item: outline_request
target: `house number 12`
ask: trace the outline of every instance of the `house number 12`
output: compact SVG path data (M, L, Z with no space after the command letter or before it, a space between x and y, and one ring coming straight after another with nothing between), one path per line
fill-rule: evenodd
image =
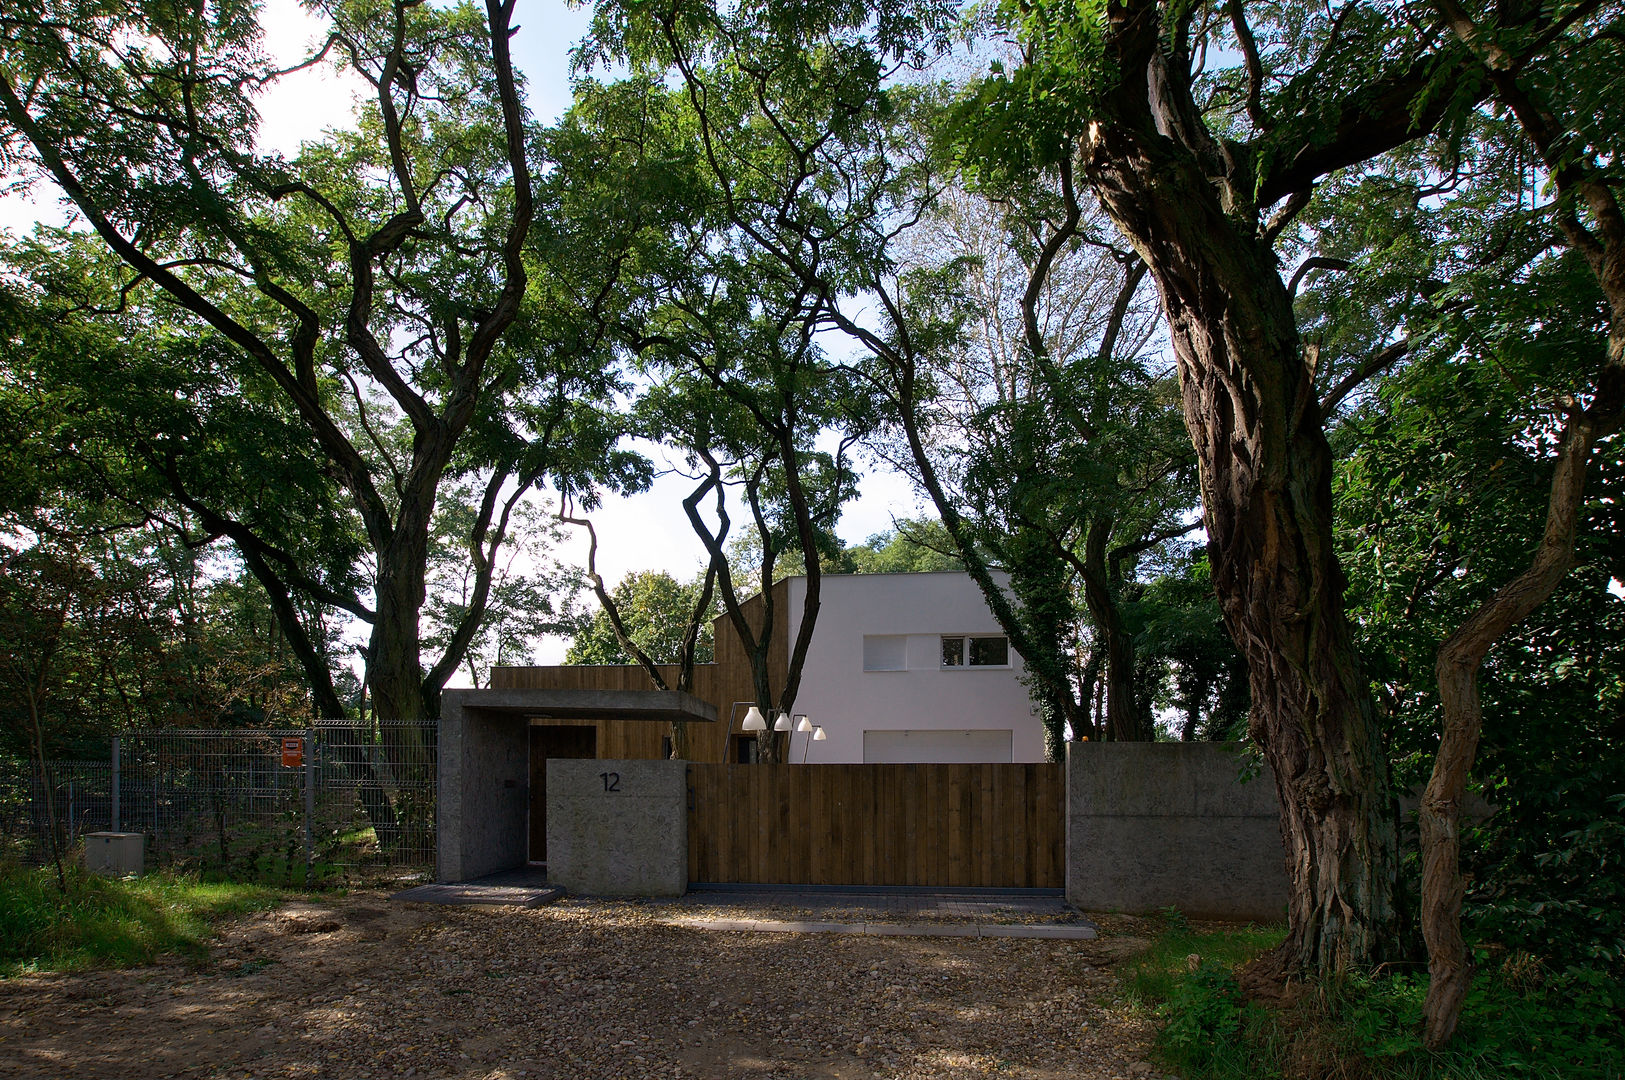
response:
M605 792L619 792L620 788L620 774L616 772L604 772L599 774L603 782Z

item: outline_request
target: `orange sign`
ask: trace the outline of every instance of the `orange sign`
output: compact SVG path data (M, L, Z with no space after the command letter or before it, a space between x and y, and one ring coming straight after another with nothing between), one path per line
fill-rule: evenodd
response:
M304 739L295 737L281 739L281 764L285 767L300 767L303 763L303 753Z

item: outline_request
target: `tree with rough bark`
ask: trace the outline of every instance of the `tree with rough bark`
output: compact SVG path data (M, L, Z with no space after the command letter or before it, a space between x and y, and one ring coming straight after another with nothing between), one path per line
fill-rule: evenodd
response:
M1559 62L1567 34L1597 6L1499 8L1500 59L1447 7L1393 11L1356 3L1322 11L1294 11L1263 4L1161 5L1150 1L1081 6L1038 4L1008 11L1033 56L1013 77L994 76L969 107L982 124L991 158L1013 145L1045 159L1076 157L1100 201L1145 262L1160 294L1179 365L1186 419L1199 459L1215 584L1230 632L1247 657L1254 699L1251 730L1276 775L1288 848L1290 936L1273 959L1282 973L1344 970L1393 955L1398 944L1394 901L1395 845L1387 792L1386 766L1343 606L1343 578L1331 544L1330 456L1324 414L1352 386L1346 380L1322 391L1318 351L1302 339L1291 299L1303 275L1324 262L1311 252L1288 281L1281 254L1314 240L1293 226L1326 182L1435 136L1458 138L1490 89L1505 94L1512 70L1543 57ZM1569 169L1597 226L1571 238L1605 273L1608 202L1564 149L1545 164ZM1356 384L1408 349L1403 340L1388 345L1350 372ZM1427 801L1442 812L1448 793L1437 791ZM1477 657L1440 663L1466 671Z
M1471 977L1471 960L1461 932L1460 807L1483 726L1478 676L1486 655L1499 639L1546 601L1571 568L1594 455L1618 429L1625 414L1625 184L1616 173L1624 143L1621 130L1619 10L1588 2L1536 13L1474 10L1453 0L1436 0L1435 10L1471 56L1472 74L1489 85L1496 105L1506 112L1533 149L1538 168L1548 176L1551 213L1565 247L1585 261L1607 312L1589 347L1572 360L1573 382L1550 387L1555 449L1544 528L1526 569L1497 588L1439 648L1436 669L1442 713L1440 747L1421 804L1420 835L1423 866L1421 925L1429 956L1429 991L1424 1007L1424 1042L1437 1049L1453 1037Z
M1343 577L1332 546L1331 460L1314 357L1300 337L1279 246L1325 177L1427 136L1453 107L1463 55L1434 25L1400 23L1360 3L1320 12L1258 4L1178 5L1132 0L1126 3L1041 4L1007 10L1031 60L1011 74L996 73L967 101L967 124L982 134L972 151L995 162L1016 153L1047 161L1072 160L1156 284L1179 372L1185 422L1196 451L1213 578L1228 630L1246 658L1251 686L1251 733L1272 769L1281 802L1289 884L1289 934L1272 963L1283 974L1363 968L1397 952L1399 927L1394 901L1397 843L1386 761L1342 601ZM1241 63L1222 65L1225 49Z

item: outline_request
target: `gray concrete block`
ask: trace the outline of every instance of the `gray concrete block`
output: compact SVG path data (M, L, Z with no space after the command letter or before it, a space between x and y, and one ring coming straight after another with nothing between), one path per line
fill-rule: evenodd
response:
M1275 921L1284 917L1287 883L1274 783L1267 769L1245 784L1237 776L1238 756L1222 744L1116 744L1075 744L1069 747L1067 779L1066 898L1077 909L1142 913L1173 906L1190 916Z
M677 896L686 893L688 870L686 763L677 760L549 759L547 767L548 879L577 895Z
M873 936L919 936L942 937L978 937L978 927L974 925L941 923L890 923L868 922L863 925L865 934Z
M1067 940L1090 940L1098 937L1098 931L1092 926L1084 924L1068 925L1001 925L984 924L979 927L981 937L988 938L995 937Z
M1243 781L1250 764L1233 743L1068 743L1068 804L1086 813L1120 816L1183 817L1191 816L1278 817L1276 788L1267 766L1262 766L1256 776Z
M140 876L144 871L145 833L95 832L84 836L84 867L90 873L108 877Z

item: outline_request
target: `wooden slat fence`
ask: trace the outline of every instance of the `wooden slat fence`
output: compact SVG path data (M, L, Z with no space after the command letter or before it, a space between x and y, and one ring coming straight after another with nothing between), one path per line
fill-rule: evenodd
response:
M1064 888L1064 780L1060 764L743 765L696 763L689 765L689 877L694 882L835 885Z

